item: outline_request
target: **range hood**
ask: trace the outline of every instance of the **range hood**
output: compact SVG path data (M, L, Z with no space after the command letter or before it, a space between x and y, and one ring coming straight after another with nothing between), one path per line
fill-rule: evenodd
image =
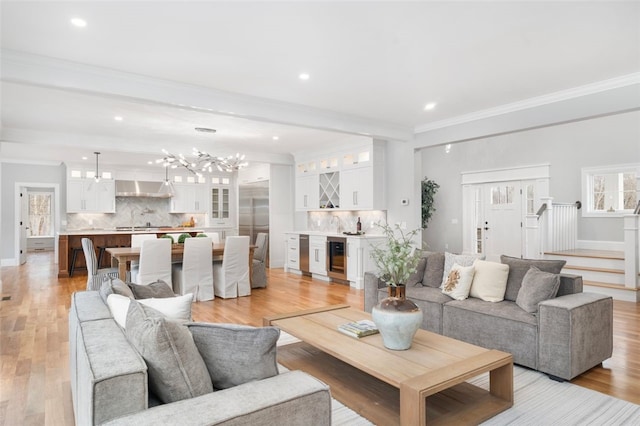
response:
M136 197L159 198L169 198L173 196L170 187L164 184L164 182L137 181L125 180L115 180L116 196L123 197Z

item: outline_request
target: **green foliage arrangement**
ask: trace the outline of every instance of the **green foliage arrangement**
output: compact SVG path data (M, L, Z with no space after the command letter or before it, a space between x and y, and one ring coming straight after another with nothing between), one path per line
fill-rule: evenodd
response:
M183 244L186 238L191 238L191 235L187 233L182 233L178 238L178 242L179 244Z
M165 238L170 239L172 244L174 243L174 240L172 236L167 234L165 234L160 237L161 238Z
M390 286L395 286L404 285L414 271L415 273L420 257L420 249L416 248L412 240L413 238L422 229L416 229L405 233L397 223L393 228L386 223L379 222L375 225L382 228L384 234L387 238L386 242L372 248L371 256L377 266L380 278Z
M421 182L422 204L422 228L426 229L429 221L436 210L434 206L434 198L436 193L440 186L436 182L425 177Z
M195 236L197 237L204 238L209 236L203 233L200 233Z

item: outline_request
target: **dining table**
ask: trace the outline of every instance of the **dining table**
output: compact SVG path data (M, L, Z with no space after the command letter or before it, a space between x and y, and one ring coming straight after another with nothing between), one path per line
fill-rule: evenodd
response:
M130 270L131 261L138 261L140 257L140 247L107 247L105 251L111 255L112 266L117 266L120 279L126 281L127 271ZM172 262L181 262L184 254L184 244L173 244L171 251ZM213 258L220 257L224 255L224 242L212 244L212 254ZM258 246L250 244L248 261L249 267L249 276L251 280L253 266L252 262L254 251Z

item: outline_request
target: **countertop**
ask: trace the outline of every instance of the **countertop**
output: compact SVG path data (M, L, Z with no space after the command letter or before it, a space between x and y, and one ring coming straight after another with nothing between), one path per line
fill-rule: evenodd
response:
M85 229L59 231L58 235L119 235L161 233L175 233L186 232L190 233L197 232L204 232L201 228L181 227L177 227L175 228L135 228L134 230L128 229L113 228L103 229L93 229L89 228Z
M296 234L300 235L301 234L313 236L341 237L346 238L358 238L367 239L380 238L384 238L384 234L371 234L353 235L349 235L341 233L321 231L289 231L285 234Z

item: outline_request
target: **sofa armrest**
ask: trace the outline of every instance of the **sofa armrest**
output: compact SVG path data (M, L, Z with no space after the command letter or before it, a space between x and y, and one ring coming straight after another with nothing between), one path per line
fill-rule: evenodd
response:
M379 278L372 272L365 272L364 279L364 310L367 312L371 312L373 307L378 303L378 290L387 286L386 283Z
M563 379L569 380L611 357L613 345L613 302L611 297L594 293L579 293L559 297L539 303L538 321L539 333L538 358L538 370Z
M269 378L218 391L197 397L158 406L110 421L104 425L132 426L170 424L185 426L198 425L255 425L259 426L284 425L298 425L327 426L331 424L331 398L328 386L311 376L301 371L292 371Z
M560 285L557 293L557 297L566 295L570 294L583 293L583 283L582 276L576 275L565 274L561 273L560 276Z

